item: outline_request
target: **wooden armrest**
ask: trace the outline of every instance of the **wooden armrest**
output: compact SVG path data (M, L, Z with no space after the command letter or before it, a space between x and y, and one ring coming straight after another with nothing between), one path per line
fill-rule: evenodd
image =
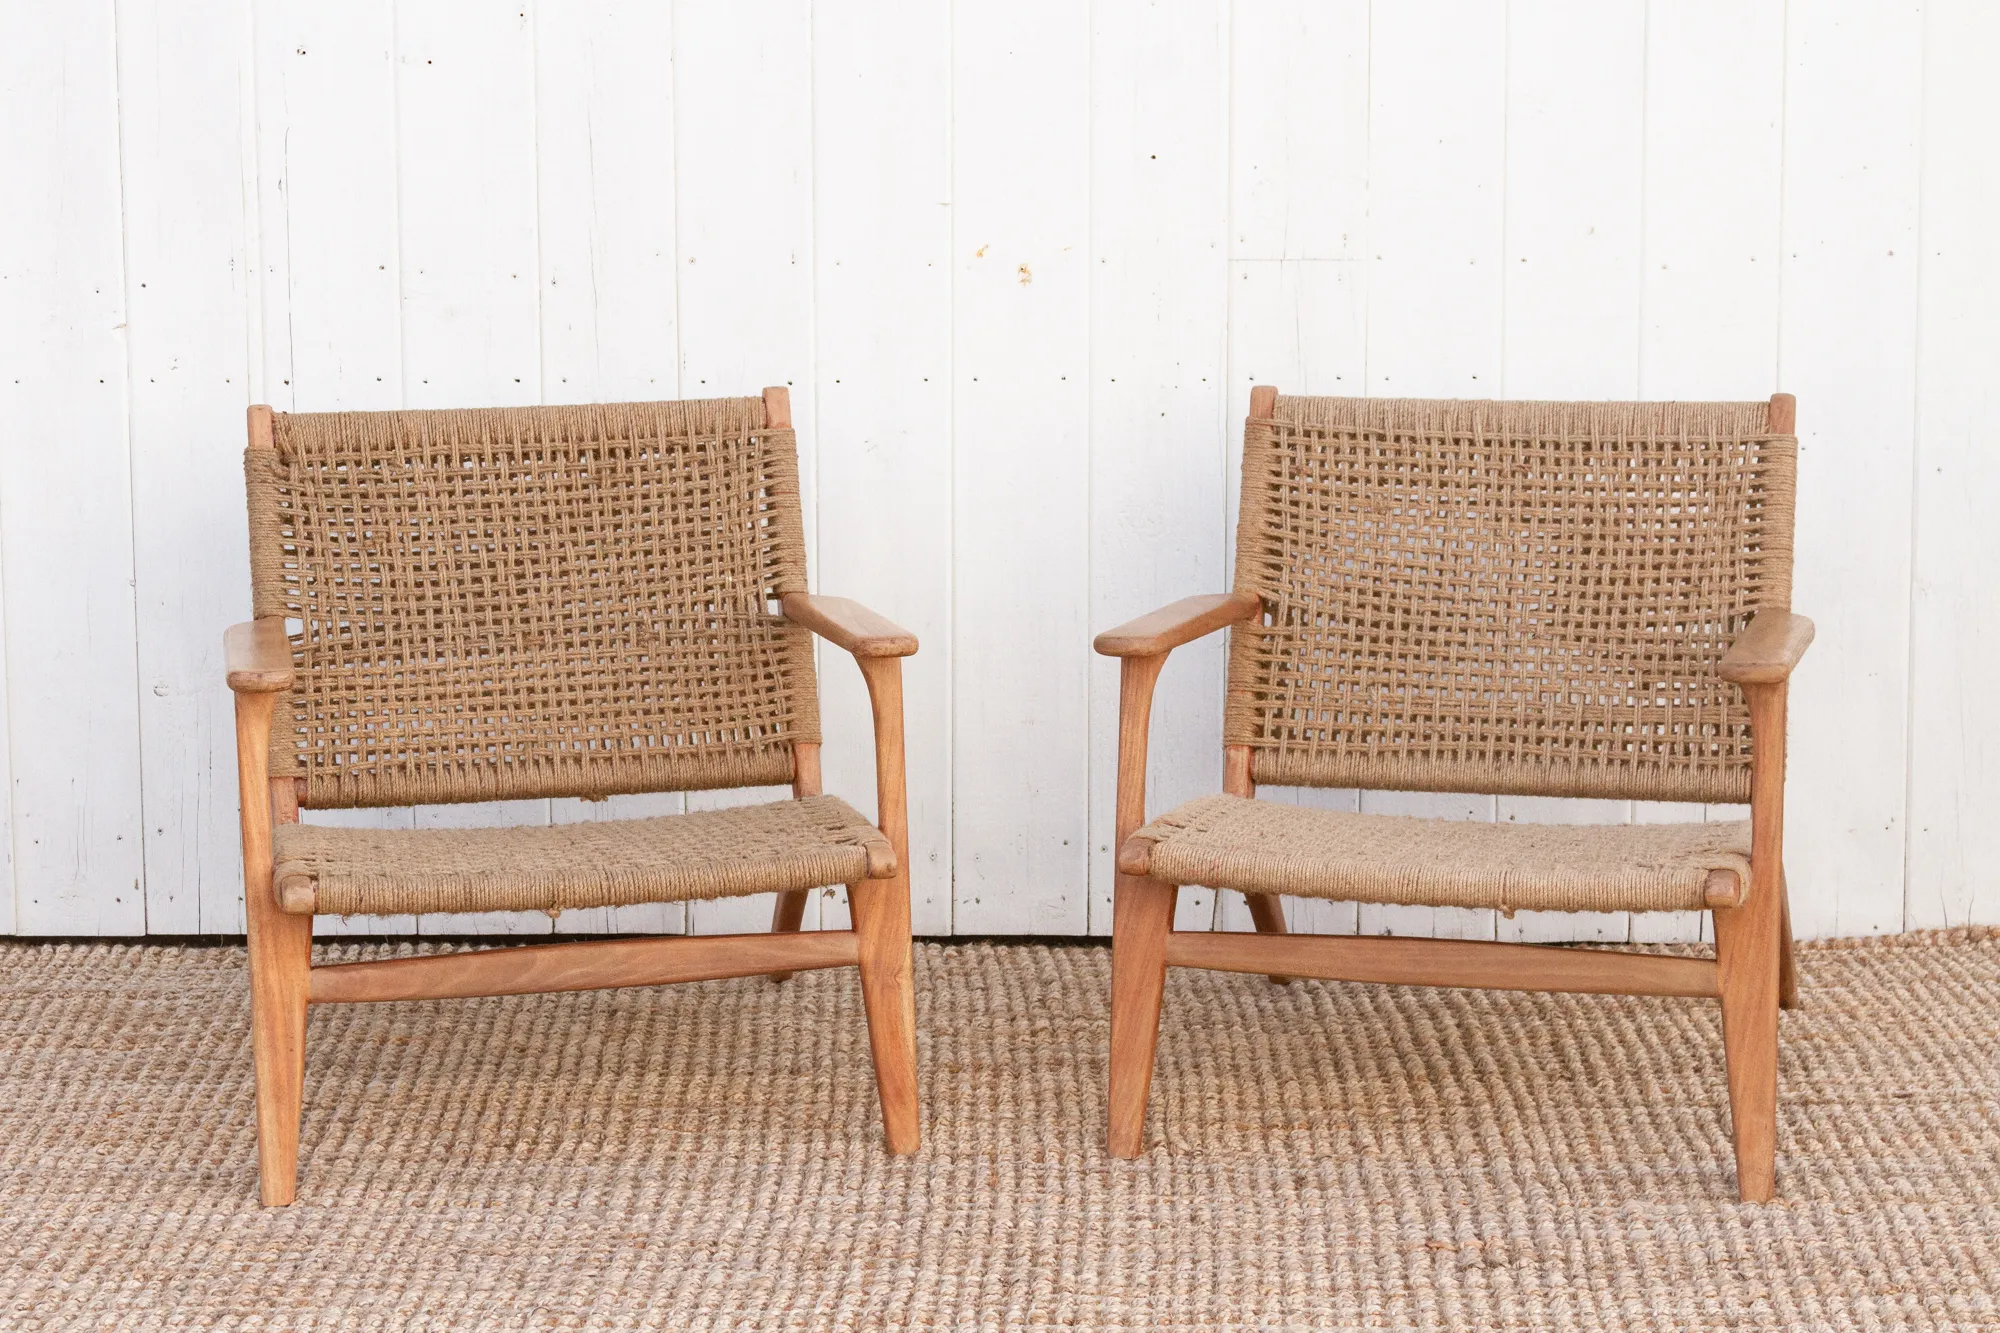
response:
M240 693L269 693L289 691L296 683L292 652L283 617L265 617L231 626L225 631L225 655L228 686Z
M1814 637L1814 623L1806 617L1785 611L1764 610L1757 613L1741 636L1726 651L1719 665L1719 674L1725 679L1741 684L1772 684L1786 681Z
M1115 657L1153 656L1227 626L1250 618L1261 611L1261 601L1255 594L1245 591L1188 597L1097 635L1094 646L1098 654Z
M800 593L787 593L780 600L785 617L860 658L904 657L918 652L918 641L914 635L859 603L849 599Z

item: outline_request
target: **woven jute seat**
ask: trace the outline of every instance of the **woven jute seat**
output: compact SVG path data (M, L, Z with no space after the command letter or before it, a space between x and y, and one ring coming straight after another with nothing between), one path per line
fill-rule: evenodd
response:
M1785 685L1813 630L1790 610L1796 453L1792 402L1574 403L1289 397L1256 389L1245 428L1234 591L1186 599L1098 637L1098 651L1122 659L1110 1143L1118 1156L1139 1152L1164 969L1170 964L1360 980L1711 996L1722 999L1743 1197L1768 1198L1773 1186L1777 1009L1792 994L1782 852ZM1715 962L1467 941L1287 938L1282 896L1503 910L1714 911ZM1749 823L1563 826L1467 823L1321 811L1254 799L1258 784L1751 804ZM1227 626L1231 635L1223 726L1224 790L1147 820L1146 747L1154 682L1173 647ZM1194 883L1245 892L1256 935L1173 933L1174 890Z
M1751 836L1749 821L1578 826L1438 820L1332 811L1221 794L1190 800L1138 830L1123 844L1121 868L1175 884L1364 902L1495 909L1586 910L1700 910L1709 906L1710 877L1720 870L1748 883Z
M564 909L726 897L755 892L786 891L894 877L896 853L881 832L838 796L822 796L645 819L488 829L377 829L290 824L275 829L275 880L281 904L308 903L327 913L418 913Z
M265 1203L289 1203L295 1190L305 1013L309 1003L571 990L858 965L891 1151L917 1146L900 660L917 649L914 637L851 601L808 594L794 431L785 389L758 398L526 408L281 415L253 407L246 456L254 620L228 631L229 682L236 695L262 1192ZM312 968L311 915L567 909L774 893L773 934L585 942ZM298 823L299 810L675 792L789 783L794 799L648 819L497 828L369 829ZM875 711L876 820L821 790L814 633L856 655ZM809 890L846 885L854 929L800 932Z

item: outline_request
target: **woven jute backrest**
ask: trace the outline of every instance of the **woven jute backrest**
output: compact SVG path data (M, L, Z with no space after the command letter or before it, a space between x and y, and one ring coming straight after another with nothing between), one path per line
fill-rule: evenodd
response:
M1226 742L1250 746L1254 778L1276 784L1702 801L1747 801L1750 782L1750 720L1739 690L1716 674L1720 656L1758 608L1790 608L1796 439L1767 433L1768 403L1570 403L1277 397L1274 419L1247 422L1234 586L1263 598L1265 616L1232 632Z
M246 453L255 615L290 617L298 684L273 724L272 773L303 777L308 806L361 806L724 787L790 781L794 743L820 739L809 633L774 614L774 598L807 588L794 433L765 427L762 400L743 399L487 410L277 415L270 445Z

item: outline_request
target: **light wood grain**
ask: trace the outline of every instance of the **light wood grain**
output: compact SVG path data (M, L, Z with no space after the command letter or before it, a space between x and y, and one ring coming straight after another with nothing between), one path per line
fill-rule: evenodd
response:
M1816 626L1808 617L1787 611L1765 609L1757 612L1744 632L1731 644L1718 665L1718 673L1723 679L1745 685L1778 683L1788 679L1813 641Z
M1741 876L1733 870L1714 870L1709 873L1705 880L1703 894L1704 904L1711 909L1740 906L1744 896L1744 887Z
M781 385L764 388L762 392L764 407L765 426L775 429L788 429L792 427L791 408L789 389Z
M1185 598L1099 634L1094 641L1095 652L1105 656L1134 657L1163 654L1176 647L1229 625L1248 619L1259 612L1262 602L1252 593L1238 591L1224 594L1199 595Z
M1176 931L1167 937L1164 954L1167 965L1252 973L1280 971L1291 976L1361 982L1581 993L1713 997L1718 994L1715 964L1706 960L1560 946L1390 937L1318 936Z
M1114 904L1108 1121L1108 1150L1116 1157L1135 1157L1142 1149L1145 1112L1152 1074L1165 975L1165 942L1171 926L1176 890L1172 885L1120 873L1114 887ZM1153 692L1167 657L1163 654L1121 659L1116 837L1121 847L1145 821L1147 752Z
M276 695L262 691L235 694L238 771L251 996L252 1054L256 1088L260 1199L267 1206L289 1205L295 1197L305 1055L305 1024L310 966L311 918L283 913L273 894L272 828L275 817L289 823L297 819L290 780L270 781L267 769L270 730Z
M877 824L896 852L897 869L893 879L863 881L848 886L849 904L859 945L858 960L888 1149L893 1153L915 1152L920 1140L916 1062L913 963L911 939L901 665L899 658L858 658L868 685L873 710L877 767Z
M317 1004L512 995L671 984L849 965L858 961L857 937L852 932L816 931L798 933L639 938L520 946L317 967L310 974L310 1002Z
M268 617L232 625L224 632L226 679L230 690L241 692L287 692L295 684L295 672L291 648L282 617Z
M794 592L785 594L780 601L786 618L811 630L816 634L859 658L902 657L918 652L917 637L879 614L851 599Z
M1787 686L1753 686L1747 691L1752 714L1753 756L1752 805L1752 882L1746 904L1714 912L1717 961L1720 977L1724 1038L1739 1195L1746 1202L1768 1201L1775 1192L1775 1148L1778 1081L1778 1036L1786 888L1783 870L1783 835Z

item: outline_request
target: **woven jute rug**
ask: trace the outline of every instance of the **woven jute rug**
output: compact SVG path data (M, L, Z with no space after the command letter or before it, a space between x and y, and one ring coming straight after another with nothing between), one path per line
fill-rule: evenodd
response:
M1958 932L1803 951L1803 1010L1785 1016L1777 1205L1734 1203L1717 1013L1710 1003L1428 991L1175 972L1170 984L1146 1157L1114 1162L1102 1149L1108 953L1099 947L922 946L918 973L926 1144L912 1159L882 1152L858 992L851 972L584 995L326 1008L312 1014L300 1202L286 1210L257 1208L244 953L232 947L0 946L0 1327L30 1329L1114 1328L1851 1329L2000 1327L2000 934Z

